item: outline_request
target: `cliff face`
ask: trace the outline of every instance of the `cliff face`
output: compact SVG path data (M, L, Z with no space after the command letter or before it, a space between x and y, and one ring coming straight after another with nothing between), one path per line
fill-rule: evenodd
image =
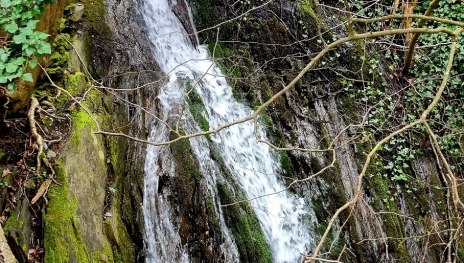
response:
M1 139L11 144L2 144L1 169L3 173L1 206L5 235L12 250L19 262L43 258L45 262L143 262L143 225L142 212L143 170L145 146L122 138L94 134L100 129L121 131L140 138L146 137L145 107L152 104L151 99L157 94L155 85L138 86L153 82L160 77L157 66L148 55L151 51L149 45L140 29L136 4L128 1L83 1L77 5L69 1L59 1L59 3L48 5L39 25L40 29L51 34L53 51L50 57L44 58L43 63L52 79L65 90L54 100L54 89L47 89L46 77L39 70L34 73L38 81L35 94L40 101L50 100L54 107L57 118L45 123L42 115L37 117L38 123L47 130L46 136L60 135L56 144L46 142L47 157L53 168L54 180L43 199L32 205L30 201L45 178L35 176L35 162L28 159L21 165L15 151L10 150L17 143L24 146L27 139L9 134ZM79 103L88 110L74 106L68 94L78 98L87 97ZM48 168L42 170L42 177L47 176Z
M362 55L376 50L367 48L361 43L355 42L332 51L317 68L307 73L291 90L271 104L263 116L274 144L278 147L316 149L334 148L334 152L328 151L323 152L283 151L281 157L284 176L304 180L292 186L292 190L305 197L315 209L320 232L314 235L321 235L334 211L355 195L360 169L367 154L375 144L374 137L361 137L354 125L359 125L367 109L357 102L360 98L350 94L362 89L361 83L357 83L348 91L343 84L346 79L362 79L367 73L360 67ZM225 1L193 0L189 2L193 8L194 18L202 43L208 45L212 56L221 64L230 84L234 87L238 99L245 100L252 107L260 105L287 84L325 44L345 35L349 32L342 24L345 17L335 9L320 5L315 1L277 1L269 3L251 12L245 12L264 3L255 1ZM353 210L342 213L337 220L336 231L340 230L339 236L335 237L335 230L324 246L326 252L331 247L329 258L335 259L343 248L349 249L351 253L343 253L343 262L418 262L422 260L439 263L441 250L437 237L451 234L438 234L433 226L447 220L448 215L443 209L446 199L442 189L443 183L435 158L426 154L408 163L412 166L411 182L405 183L414 186L410 188L381 175L389 173L376 161L368 169L369 176L363 180L362 199ZM391 87L396 87L398 83L387 77L379 77ZM216 21L224 21L234 19L217 27ZM337 3L324 3L336 7Z
M0 152L0 167L2 172L2 196L10 198L1 198L2 218L5 234L16 258L26 263L28 251L43 246L45 262L144 262L145 237L142 206L146 144L118 137L95 134L98 129L92 119L96 119L103 130L120 131L137 138L146 140L153 117L160 109L156 98L159 88L157 83L163 76L155 62L140 11L145 8L141 0L118 0L96 1L85 0L83 20L74 25L79 32L71 33L73 46L49 59L52 66L60 54L66 57L63 68L54 68L65 75L64 88L77 97L89 93L90 98L84 105L93 110L90 117L82 110L69 107L72 124L66 141L60 144L58 156L52 157L57 183L49 188L47 207L40 211L3 183L13 184L22 172L14 167L19 160ZM278 147L316 149L316 151L279 151L283 176L293 192L304 198L314 208L317 224L314 236L321 236L335 210L355 195L360 169L368 152L376 142L374 137L358 133L356 129L366 112L355 91L361 89L362 82L356 82L348 91L344 84L347 79L363 79L364 74L361 59L365 46L356 42L333 51L318 69L310 71L287 93L273 102L261 117L273 144ZM210 52L225 73L237 99L253 107L260 105L287 84L323 46L348 32L341 24L345 17L334 9L319 5L314 1L274 1L266 3L260 1L190 0L196 27L200 33L200 44L208 45ZM404 185L387 178L383 165L375 162L368 168L368 176L363 180L362 199L353 210L342 212L322 250L328 258L336 259L342 251L342 262L442 262L442 253L450 237L449 226L439 222L447 222L448 212L445 206L448 202L440 169L429 149L426 154L410 161L412 182ZM156 192L170 203L182 244L193 262L272 262L272 254L249 202L244 202L243 189L235 182L220 155L212 147L208 153L217 165L218 181L211 190L189 143L182 141L171 145L159 162L165 166ZM178 0L172 8L188 32L193 32L185 2ZM51 16L44 16L45 25L57 24L68 3L60 3ZM232 253L223 247L232 242L227 234L231 235L237 250ZM39 185L27 184L28 197L32 197ZM241 201L235 206L219 207L218 198L224 205ZM32 234L40 241L32 245L28 240ZM8 202L17 197L19 202L12 208ZM210 137L200 142L211 148ZM391 79L383 79L393 87L398 84ZM217 22L234 19L216 28ZM458 246L455 251L462 257L463 249ZM251 12L246 11L258 5L264 5ZM225 224L231 233L223 231Z

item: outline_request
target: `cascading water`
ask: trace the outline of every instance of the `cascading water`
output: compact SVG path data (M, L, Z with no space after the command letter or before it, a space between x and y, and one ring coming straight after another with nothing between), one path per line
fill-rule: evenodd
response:
M227 128L211 136L211 141L219 150L226 165L249 198L253 199L250 203L258 218L266 238L271 248L275 262L298 262L305 253L314 245L310 230L314 217L312 212L302 199L286 191L271 195L267 194L281 191L285 186L277 174L280 169L279 156L266 145L257 142L256 137L265 138L265 131L260 126L255 130L254 123L250 121ZM143 14L153 46L155 58L162 69L169 77L169 81L162 89L158 98L161 103L161 116L167 123L179 117L178 110L185 99L186 88L182 80L189 79L193 80L195 92L202 98L206 109L205 116L211 127L215 128L253 113L251 109L237 102L232 96L232 92L220 70L209 57L207 49L203 46L193 47L182 25L173 13L167 0L145 0ZM173 165L167 146L149 146L147 150L145 173L144 204L144 214L148 255L147 262L189 262L188 254L182 245L169 203L166 197L167 193L158 193L158 178L161 173L174 174ZM200 162L202 171L208 171L208 182L210 187L214 186L218 169L209 154L209 143L203 138L190 139L193 151ZM150 140L158 142L167 141L169 137L169 129L161 121L155 121L152 128ZM222 230L225 237L224 246L231 255L226 262L238 262L237 251L233 240L221 217ZM182 118L185 132L194 132L199 129L193 122L191 116L187 113Z

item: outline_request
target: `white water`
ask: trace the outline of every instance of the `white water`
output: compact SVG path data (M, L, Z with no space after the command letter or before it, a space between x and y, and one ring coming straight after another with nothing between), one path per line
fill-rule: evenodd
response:
M212 129L251 114L251 109L237 102L232 96L232 92L220 70L210 59L206 48L202 46L195 49L186 36L182 25L171 11L167 0L145 0L143 15L149 31L149 37L153 44L155 58L162 69L169 77L169 81L163 88L158 98L161 103L163 119L170 122L179 117L178 110L184 102L185 92L182 79L191 79L195 84L195 90L202 98L206 107L206 116ZM283 183L277 175L280 169L279 157L266 145L257 143L253 122L246 122L223 130L212 137L213 142L220 150L226 164L249 198L253 198L279 191L285 188ZM176 219L172 218L170 206L166 199L167 193L158 193L158 177L162 173L172 176L175 174L168 147L160 147L148 146L145 169L144 214L148 255L147 262L189 262L186 248L181 245ZM303 200L288 192L283 192L252 200L251 204L260 222L266 238L273 252L274 262L299 262L301 258L314 244L309 230L314 217L312 212L306 207ZM217 167L210 158L208 144L204 138L191 139L192 149L200 162L202 172L204 172L210 188L214 187L218 171ZM161 122L155 122L151 131L151 141L167 141L169 130ZM237 262L236 247L227 229L224 225L223 234L226 239L222 247L233 255L226 259L227 262ZM198 130L197 125L193 124L188 112L184 114L182 124L187 132ZM265 137L265 131L259 126L256 134L261 138Z

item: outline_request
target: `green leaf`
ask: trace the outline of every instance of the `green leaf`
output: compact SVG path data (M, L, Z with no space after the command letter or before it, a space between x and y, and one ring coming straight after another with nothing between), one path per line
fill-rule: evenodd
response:
M8 89L9 91L13 91L15 88L14 83L9 83L8 85Z
M20 33L25 35L26 36L32 36L34 34L34 30L30 28L24 27L25 28L20 28L19 31Z
M37 24L40 21L38 20L29 20L26 25L27 28L32 30L36 28Z
M0 59L2 62L6 62L8 60L10 53L8 50L9 49L0 49Z
M39 46L38 50L36 51L40 54L50 54L51 52L51 47L49 43L41 43Z
M28 62L28 66L31 68L35 68L37 66L38 62L36 59L32 59L34 60L31 60Z
M13 63L8 63L5 68L7 73L13 73L17 71L18 67L19 66Z
M15 35L13 38L13 40L15 44L20 44L26 41L27 40L26 35L22 34L18 34L20 35Z
M35 32L34 33L35 38L40 40L44 40L49 37L49 34L44 33L39 31Z
M3 84L8 82L6 81L8 81L6 77L2 76L0 76L0 83Z
M28 46L24 49L24 50L27 56L32 56L34 54L35 50L35 49Z
M10 0L1 0L0 2L0 6L4 8L7 8L11 6L12 4Z
M15 33L18 29L18 25L14 22L11 23L6 25L4 28L7 32L11 33Z
M19 66L20 65L21 65L25 62L25 58L23 57L19 57L15 59L10 62L12 63Z
M24 74L23 74L21 78L25 81L33 82L33 78L31 73L26 73Z

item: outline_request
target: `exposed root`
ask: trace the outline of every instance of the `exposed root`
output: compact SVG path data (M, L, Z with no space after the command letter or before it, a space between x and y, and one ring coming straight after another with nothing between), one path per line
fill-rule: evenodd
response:
M40 102L41 107L42 106L46 106L53 110L54 111L56 111L56 109L54 105L50 102L46 100L44 100Z
M58 99L61 95L61 89L58 89L57 87L57 92L55 96L52 97L52 99Z
M31 104L30 108L28 112L28 118L31 131L31 136L34 138L35 142L33 146L37 151L37 167L36 171L39 175L40 172L42 161L45 165L51 172L50 176L44 181L33 198L31 204L35 203L42 197L47 193L49 187L53 181L55 173L53 168L49 162L43 150L43 138L37 131L37 126L35 118L35 112L38 107L39 109L39 102L35 97L31 97Z
M37 156L37 173L39 173L41 166L41 160L43 153L43 139L42 137L37 131L36 123L34 113L35 115L35 111L39 105L38 101L35 97L31 97L31 105L27 115L28 117L30 127L31 131L31 135L35 141L34 145L33 143L33 148L34 148L38 151Z

